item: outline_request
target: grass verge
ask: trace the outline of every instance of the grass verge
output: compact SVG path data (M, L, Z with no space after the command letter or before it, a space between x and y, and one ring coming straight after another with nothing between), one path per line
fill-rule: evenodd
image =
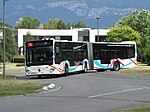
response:
M141 106L132 108L124 109L116 112L150 112L150 105L143 105L145 106Z
M6 75L6 80L4 80L2 79L2 75L0 75L0 97L9 96L19 95L23 95L35 93L44 86L46 85L44 84L39 83L28 81L26 81L14 79L14 77L10 75Z
M6 64L6 70L24 70L24 66L18 66L17 67L18 63L10 63L6 62L5 66ZM0 71L2 71L3 67L3 63L0 63Z
M147 64L138 63L138 66L134 68L127 69L123 69L121 70L121 74L126 74L133 75L137 75L150 76L150 66L145 65Z

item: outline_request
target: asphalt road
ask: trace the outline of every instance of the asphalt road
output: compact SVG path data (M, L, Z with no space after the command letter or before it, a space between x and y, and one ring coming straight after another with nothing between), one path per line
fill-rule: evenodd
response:
M116 75L115 76L116 72L110 72L95 72L83 74L72 74L68 76L60 77L50 77L39 79L35 77L28 77L23 76L21 72L17 76L19 79L36 81L45 83L50 84L50 83L54 83L58 86L57 87L47 92L43 92L38 94L23 96L16 96L4 98L0 98L0 112L109 112L120 109L121 108L148 103L150 103L150 78L135 77Z

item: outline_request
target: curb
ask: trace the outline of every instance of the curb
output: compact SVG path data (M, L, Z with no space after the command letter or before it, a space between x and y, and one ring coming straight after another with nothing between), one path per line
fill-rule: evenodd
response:
M58 86L53 83L52 83L48 85L43 87L39 92L38 94L44 94L48 93L55 92L61 89L61 86Z
M48 85L43 87L42 90L45 91L49 91L51 89L55 88L57 86L53 83L52 83Z

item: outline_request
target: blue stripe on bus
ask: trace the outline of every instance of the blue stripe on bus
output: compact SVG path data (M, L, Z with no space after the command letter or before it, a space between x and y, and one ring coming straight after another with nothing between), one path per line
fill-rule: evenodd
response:
M98 67L106 69L109 69L111 67L105 66L103 65L98 62L98 60L94 60L94 62Z
M73 67L70 67L68 68L69 72L73 72L79 67L77 66ZM64 64L64 65L68 63L67 62L65 59Z
M69 72L71 72L75 71L78 67L79 66L75 66L77 67L69 68Z
M94 60L94 64L101 68L106 69L110 69L112 67L105 66L99 63L98 60ZM127 64L120 67L122 68L130 65L134 63L132 62L131 62ZM133 61L136 62L136 60Z

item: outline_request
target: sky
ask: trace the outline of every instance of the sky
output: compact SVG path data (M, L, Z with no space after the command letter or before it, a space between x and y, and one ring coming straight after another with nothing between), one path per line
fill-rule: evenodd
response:
M66 22L73 22L81 20L88 24L88 25L92 27L95 26L95 18L97 17L101 17L101 25L106 27L114 25L116 21L122 17L128 15L134 11L135 10L139 10L143 9L150 10L150 0L8 0L10 1L6 1L6 8L5 6L6 12L6 19L5 21L11 25L15 25L19 18L23 18L25 16L29 16L37 18L43 23L47 22L50 19L58 18ZM0 10L0 18L2 18L2 3L1 1Z

